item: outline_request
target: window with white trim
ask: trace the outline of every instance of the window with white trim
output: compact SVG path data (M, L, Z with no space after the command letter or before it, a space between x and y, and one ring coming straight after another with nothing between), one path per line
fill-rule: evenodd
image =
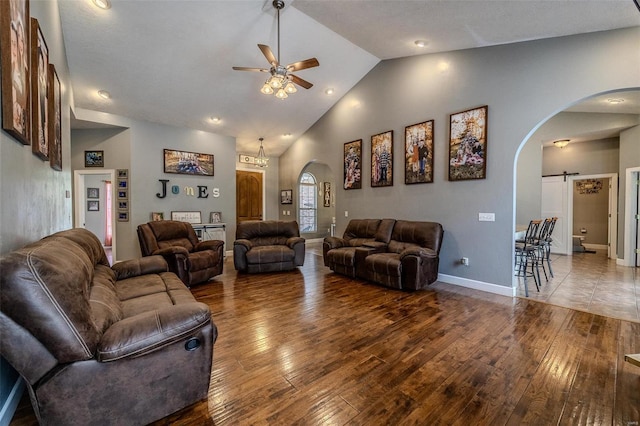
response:
M299 217L300 233L309 233L316 232L317 228L317 182L315 176L310 173L306 172L302 174L299 183Z

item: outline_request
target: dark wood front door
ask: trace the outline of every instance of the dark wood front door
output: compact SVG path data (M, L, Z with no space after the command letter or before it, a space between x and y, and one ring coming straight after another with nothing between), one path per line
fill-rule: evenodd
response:
M238 170L236 173L236 200L237 222L252 220L263 220L263 201L262 197L263 189L263 174L258 172L242 171Z

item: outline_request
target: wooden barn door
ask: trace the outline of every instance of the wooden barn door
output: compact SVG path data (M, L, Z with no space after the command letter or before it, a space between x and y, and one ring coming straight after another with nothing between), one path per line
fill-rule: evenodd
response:
M252 220L263 220L263 173L238 170L236 172L236 200L237 222Z

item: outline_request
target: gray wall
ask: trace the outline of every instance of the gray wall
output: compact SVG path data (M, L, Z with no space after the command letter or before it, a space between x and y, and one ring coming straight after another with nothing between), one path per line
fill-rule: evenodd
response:
M619 142L620 151L619 170L619 186L621 194L625 192L626 184L626 170L630 168L640 167L640 126L637 126L621 132ZM626 205L624 197L621 197L621 202L619 202L619 211L618 215L619 219L618 236L618 253L620 258L624 258L624 241L625 237L624 220Z
M554 146L545 147L543 150L542 175L561 174L565 171L568 173L578 173L581 175L589 175L607 173L618 173L619 165L619 142L618 138L611 138L611 139L582 142L568 145L561 149Z
M68 68L58 10L57 0L29 2L31 16L37 18L48 46L50 63L54 64L61 83L62 143L62 171L54 171L49 165L32 154L30 146L24 146L4 131L0 131L0 253L1 255L54 232L71 227L71 198L66 198L66 192L71 192L71 175L69 163L70 143L70 110L72 99ZM5 415L0 418L0 424L8 424L21 394L17 392L17 399L7 399L12 391L16 391L19 384L15 371L0 358L0 410L5 410Z
M105 228L106 218L106 206L105 202L106 198L105 189L105 182L109 177L109 175L88 175L85 180L85 184L86 188L97 188L99 197L98 199L87 199L84 207L85 213L85 228L89 230L97 236L104 246L106 230ZM89 211L88 204L92 201L98 201L98 211Z
M538 126L573 103L598 93L640 86L640 58L637 54L637 42L640 36L640 28L628 29L469 50L442 53L383 61L378 65L297 141L281 158L280 185L292 187L303 167L312 159L326 163L334 170L341 170L343 143L363 138L363 160L370 157L370 136L388 130L395 130L394 158L402 158L404 126L429 119L435 119L435 183L420 185L403 185L402 174L396 175L393 187L373 188L369 186L370 172L363 166L363 189L344 191L338 187L336 197L336 213L340 235L350 218L385 217L438 221L445 227L440 272L457 280L506 287L512 287L512 259L515 212L515 159L519 148ZM489 105L487 163L487 178L483 180L452 182L447 181L449 114L482 105ZM478 222L479 212L495 212L496 222ZM463 256L470 258L470 267L461 266L458 260Z

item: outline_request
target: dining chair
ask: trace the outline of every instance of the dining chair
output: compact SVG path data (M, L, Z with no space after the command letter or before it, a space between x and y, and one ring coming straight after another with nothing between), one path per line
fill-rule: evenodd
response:
M524 238L516 241L515 250L514 267L518 268L515 275L523 277L525 289L525 296L529 297L527 279L528 276L533 277L537 290L540 290L539 259L538 253L539 247L535 242L542 220L531 220L527 228ZM529 264L531 267L531 272L527 271Z

